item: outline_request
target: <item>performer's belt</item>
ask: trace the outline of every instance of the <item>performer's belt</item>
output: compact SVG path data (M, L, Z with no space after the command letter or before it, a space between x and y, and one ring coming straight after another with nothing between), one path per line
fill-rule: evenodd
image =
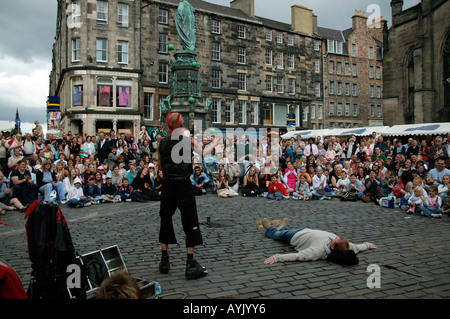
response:
M191 178L187 176L185 177L178 176L176 177L163 177L163 180L188 180Z

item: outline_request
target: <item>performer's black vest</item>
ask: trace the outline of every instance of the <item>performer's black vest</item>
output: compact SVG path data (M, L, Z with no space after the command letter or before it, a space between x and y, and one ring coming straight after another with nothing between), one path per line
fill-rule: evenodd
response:
M182 139L182 136L179 137L179 140L173 139L169 136L167 136L161 140L159 144L160 159L164 178L178 178L182 177L189 178L192 174L193 170L192 161L192 150L190 150L189 162L175 163L172 157L172 150L177 143L181 143ZM180 152L179 156L183 156L183 148ZM178 155L179 152L176 151L174 152ZM189 138L189 146L191 145Z

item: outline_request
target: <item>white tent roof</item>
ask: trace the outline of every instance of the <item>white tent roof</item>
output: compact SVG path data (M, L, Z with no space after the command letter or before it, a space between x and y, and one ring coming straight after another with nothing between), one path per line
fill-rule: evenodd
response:
M311 137L316 138L314 137L321 136L321 137L328 136L353 136L351 135L360 136L368 136L375 132L379 135L384 131L390 127L386 126L369 126L371 127L351 128L344 129L342 128L327 129L317 130L306 130L292 131L285 134L280 137L283 139L288 139L292 137L296 137L297 135L301 135L302 139L307 139Z
M14 126L11 121L1 120L0 123L0 132L6 131L10 131L10 130L15 127Z
M394 136L424 135L435 135L446 134L450 133L450 122L446 122L444 123L427 123L404 125L396 125L389 128L380 133L383 135Z

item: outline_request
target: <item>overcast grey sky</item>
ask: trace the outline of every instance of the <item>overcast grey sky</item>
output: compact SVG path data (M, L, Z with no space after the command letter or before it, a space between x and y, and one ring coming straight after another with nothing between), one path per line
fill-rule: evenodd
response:
M16 0L12 1L0 0L0 120L14 120L16 108L18 107L22 122L32 122L37 119L44 124L46 118L45 105L48 94L48 80L51 69L52 46L56 32L56 18L57 0ZM370 10L369 4L379 6L381 15L391 24L390 0L255 0L255 15L287 23L291 23L291 5L298 4L310 8L318 17L318 26L343 30L351 27L351 17L355 10L364 10L368 16L376 13ZM420 2L420 0L404 0L404 10ZM226 6L230 5L230 0L208 0L208 2Z

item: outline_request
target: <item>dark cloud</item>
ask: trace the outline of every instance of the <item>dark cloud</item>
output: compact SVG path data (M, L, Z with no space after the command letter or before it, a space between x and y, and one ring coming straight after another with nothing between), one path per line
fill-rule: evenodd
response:
M0 6L0 46L0 59L6 55L14 57L23 61L28 62L35 58L40 59L51 59L53 42L56 31L56 22L57 0L22 0L6 1L2 0Z

